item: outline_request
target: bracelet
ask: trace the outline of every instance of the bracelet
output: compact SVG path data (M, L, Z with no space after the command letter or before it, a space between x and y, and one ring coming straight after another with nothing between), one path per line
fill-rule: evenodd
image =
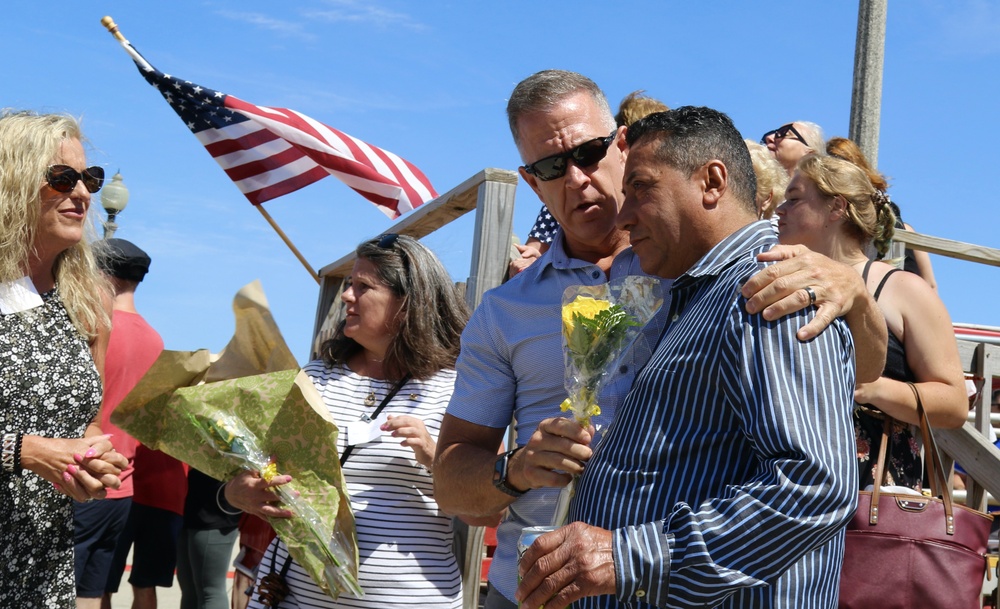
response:
M223 514L230 515L238 515L242 513L242 510L230 511L223 507L222 502L222 494L228 483L227 483L220 485L217 490L216 498L216 502L219 509ZM228 501L225 502L228 504Z
M23 471L20 461L21 457L21 451L23 439L23 434L18 433L16 442L14 458L14 475L18 477L22 477Z
M20 453L22 438L22 434L18 433L7 433L3 435L2 446L2 470L8 473L19 476L21 475L20 457Z

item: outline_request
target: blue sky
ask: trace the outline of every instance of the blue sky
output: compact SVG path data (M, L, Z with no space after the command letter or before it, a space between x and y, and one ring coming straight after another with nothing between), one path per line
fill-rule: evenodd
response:
M180 0L168 3L53 0L42 5L16 0L5 7L5 34L0 39L0 106L72 113L81 118L92 147L88 160L122 173L132 195L117 235L144 247L154 262L137 295L138 308L161 333L169 350L222 349L233 332L232 297L241 286L259 278L286 340L299 360L307 359L318 291L315 283L98 22L109 13L138 50L160 70L256 104L291 108L414 162L442 193L487 167L515 169L519 162L504 116L507 95L519 80L540 69L561 68L584 72L604 88L612 105L637 88L671 105L707 105L727 112L746 137L757 139L765 131L793 120L813 120L830 135L847 136L857 18L855 2L581 2L564 5L536 3L375 0L306 0L286 3ZM1000 3L995 0L914 0L889 3L878 167L890 177L890 193L917 231L1000 249L1000 221L995 180L1000 162L997 102L1000 97ZM350 252L359 240L382 233L391 223L375 207L332 177L265 205L316 270ZM1000 269L932 255L941 295L955 321L999 326ZM471 216L423 240L443 259L457 282L466 279L471 245ZM514 231L524 240L540 204L523 181L518 187Z

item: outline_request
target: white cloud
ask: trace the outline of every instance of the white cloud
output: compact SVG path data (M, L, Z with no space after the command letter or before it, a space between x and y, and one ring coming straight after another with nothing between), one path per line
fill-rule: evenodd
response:
M415 20L409 15L378 6L371 2L359 2L355 0L326 0L325 4L331 8L303 11L303 15L311 19L322 20L330 22L369 23L382 28L401 27L416 30L426 29L425 25Z
M297 38L304 41L314 41L318 38L313 34L306 32L302 24L274 18L258 13L252 13L229 11L217 11L218 15L231 20L245 23L288 37Z

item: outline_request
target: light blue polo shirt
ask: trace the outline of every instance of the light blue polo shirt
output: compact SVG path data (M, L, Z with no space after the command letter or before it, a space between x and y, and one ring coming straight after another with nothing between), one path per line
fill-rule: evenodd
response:
M559 230L549 250L533 264L506 283L486 293L462 334L461 352L456 366L458 378L446 413L474 424L495 428L506 428L513 420L517 446L525 444L543 419L564 415L558 407L567 395L564 385L565 369L561 329L561 306L564 289L574 285L596 285L627 275L645 275L630 247L614 258L608 278L595 264L567 257L562 234ZM511 504L508 517L497 529L497 545L488 577L495 588L512 601L517 585L516 544L522 527L551 524L559 489L532 489ZM601 414L592 420L599 431L610 422L631 386L637 370L645 364L662 328L669 302L670 280L662 280L664 305L622 359L618 367L606 381L600 400Z

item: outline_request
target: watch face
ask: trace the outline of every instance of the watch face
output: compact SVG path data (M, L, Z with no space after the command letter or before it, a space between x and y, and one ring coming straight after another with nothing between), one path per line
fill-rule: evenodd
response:
M495 485L503 484L506 472L507 456L506 453L497 458L494 466L493 481Z
M493 481L495 487L499 490L514 497L518 497L524 494L524 491L520 491L511 487L507 483L507 469L509 458L513 451L510 451L498 457L495 463Z

